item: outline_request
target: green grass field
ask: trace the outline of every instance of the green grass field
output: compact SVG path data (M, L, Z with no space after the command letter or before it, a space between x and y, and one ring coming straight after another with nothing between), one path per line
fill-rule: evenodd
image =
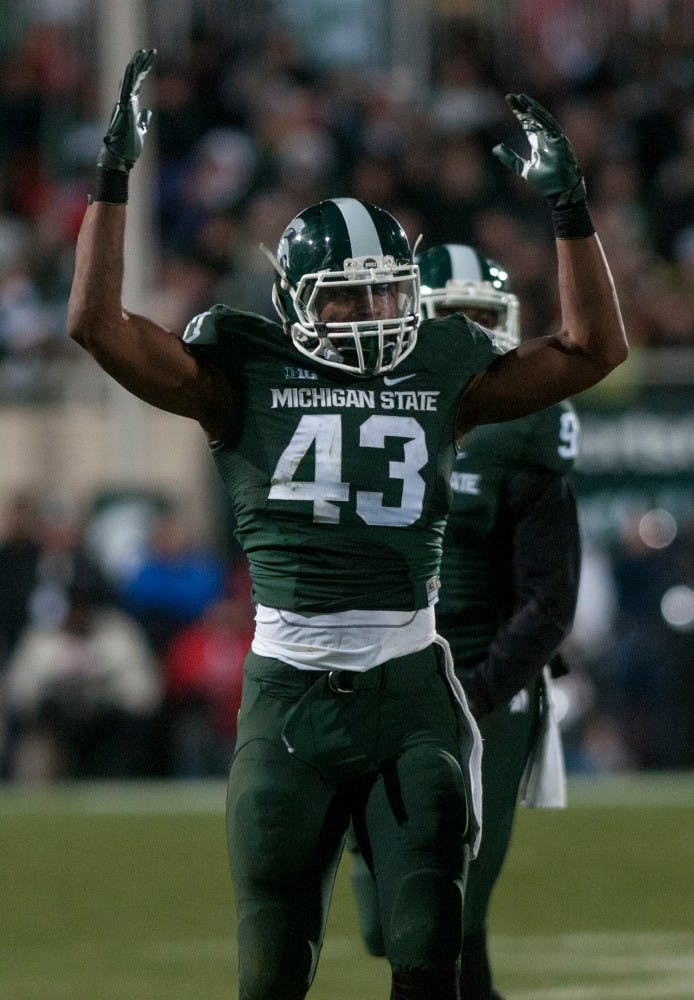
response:
M44 790L0 790L0 999L10 1000L233 1000L235 993L234 916L224 848L224 785L159 784L103 785ZM605 778L570 782L570 808L564 812L519 810L513 847L494 900L491 944L498 985L512 1000L692 1000L694 996L694 776L663 775L655 777ZM326 941L310 1000L385 1000L390 987L385 963L366 957L359 942L346 862L339 874Z

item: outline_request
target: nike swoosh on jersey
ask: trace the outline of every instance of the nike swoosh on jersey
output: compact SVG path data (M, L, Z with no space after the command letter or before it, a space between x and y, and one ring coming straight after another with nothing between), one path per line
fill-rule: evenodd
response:
M404 381L415 377L417 373L413 373L411 374L405 375L395 378L391 378L385 375L383 380L385 386L393 386Z

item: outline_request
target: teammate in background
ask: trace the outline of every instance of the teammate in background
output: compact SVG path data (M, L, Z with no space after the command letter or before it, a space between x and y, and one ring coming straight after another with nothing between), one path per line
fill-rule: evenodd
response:
M559 806L564 804L564 775L560 741L551 712L548 666L571 625L576 604L580 565L580 544L575 502L568 476L578 449L578 421L571 404L565 402L511 422L479 426L467 434L450 478L453 500L444 539L440 597L436 613L438 631L449 641L456 670L482 734L483 835L477 858L470 864L465 891L460 989L461 1000L500 1000L500 994L492 988L487 946L487 916L490 897L507 853L520 786L528 804ZM497 345L506 352L519 344L519 301L509 290L505 270L466 245L437 246L419 255L423 315L433 319L459 311L493 332ZM368 952L384 955L375 884L363 856L353 845L352 875L362 933ZM542 776L544 798L536 798L538 774Z
M124 235L129 172L140 154L150 115L139 108L138 90L154 59L154 50L139 50L128 66L99 157L95 190L80 230L68 317L69 333L123 386L150 404L199 421L234 504L238 538L248 556L257 612L253 645L246 662L236 750L230 772L227 812L229 856L237 906L240 997L244 1000L302 1000L311 985L321 947L331 891L349 818L366 831L373 849L387 957L392 969L392 1000L456 1000L462 931L461 875L479 837L479 734L453 673L447 644L436 636L434 614L454 446L471 427L536 411L597 382L627 356L624 332L611 277L586 206L584 184L570 144L553 118L530 98L514 94L507 99L533 145L528 163L503 145L496 154L549 199L556 231L562 331L499 356L486 332L460 315L420 323L418 273L404 232L392 215L349 197L326 200L299 213L284 230L275 259L274 299L282 324L219 304L191 321L182 336L122 307Z

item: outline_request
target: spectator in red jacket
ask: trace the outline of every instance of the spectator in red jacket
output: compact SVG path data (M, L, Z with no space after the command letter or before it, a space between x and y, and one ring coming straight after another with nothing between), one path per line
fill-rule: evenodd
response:
M250 645L253 633L253 608L246 594L220 600L211 605L203 617L186 628L173 639L164 656L163 665L170 751L170 767L175 776L185 778L223 775L227 772L235 744L237 715L240 706L243 662Z

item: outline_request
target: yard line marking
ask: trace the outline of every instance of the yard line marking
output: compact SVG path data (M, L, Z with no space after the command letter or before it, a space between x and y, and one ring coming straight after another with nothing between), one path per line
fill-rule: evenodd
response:
M517 948L529 948L536 947L540 950L554 950L561 948L580 951L584 954L602 948L608 943L610 949L619 948L628 949L635 945L639 951L647 947L670 946L681 948L682 944L694 948L694 937L691 933L683 931L659 931L655 932L645 931L611 931L599 932L570 932L553 935L534 934L528 935L492 935L498 948L508 947L509 953L514 953Z
M504 971L540 975L544 978L565 978L571 974L595 980L581 985L553 986L514 991L515 1000L669 1000L689 1000L694 979L694 939L689 932L617 932L611 933L573 933L557 935L492 936L491 949L498 980L502 984Z
M691 996L692 981L690 976L666 982L658 981L646 982L642 980L610 985L603 983L592 986L571 986L556 988L534 988L530 991L514 990L514 1000L688 1000Z

